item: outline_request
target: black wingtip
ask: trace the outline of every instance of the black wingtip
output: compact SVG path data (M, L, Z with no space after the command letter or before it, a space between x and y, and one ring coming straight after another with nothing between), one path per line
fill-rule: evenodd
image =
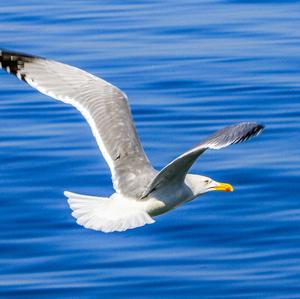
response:
M241 123L240 126L243 127L244 127L244 124L247 131L246 134L239 139L237 139L235 143L239 143L247 140L253 137L258 135L264 130L265 126L261 124L259 124L255 122L244 122L246 123ZM248 126L248 130L247 128Z
M260 130L264 130L265 129L265 125L263 124L257 124L258 129Z
M260 123L248 121L248 123L246 120L245 122L241 122L241 123L237 125L245 126L244 125L248 126L252 126L253 127L261 130L265 128L265 125ZM234 124L233 126L235 126Z
M242 138L238 139L235 143L239 143L245 141L261 134L265 126L261 124L253 123L253 128L248 131Z
M34 56L19 52L10 51L5 49L0 49L0 67L7 72L12 74L16 76L20 79L26 82L26 77L22 70L24 68L24 64L31 61L35 59L41 59L41 57Z
M265 125L261 124L257 124L256 129L255 127L255 131L256 135L260 134L265 128Z
M243 142L249 139L258 135L262 132L265 127L264 125L253 122L242 122L237 124L226 127L216 132L216 133L209 137L203 142L199 145L207 145L207 148L219 149L227 146L231 144L235 144Z
M1 57L2 56L12 56L28 58L34 59L35 58L41 58L36 56L35 56L22 52L7 50L9 49L0 48Z

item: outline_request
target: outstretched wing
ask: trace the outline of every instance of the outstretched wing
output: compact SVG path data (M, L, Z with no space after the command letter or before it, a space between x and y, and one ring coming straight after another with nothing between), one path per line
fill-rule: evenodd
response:
M239 143L259 134L263 130L264 126L261 125L254 122L244 122L242 123L226 127L222 130L218 131L198 145L189 150L178 157L166 166L159 172L146 189L142 196L142 199L161 186L162 186L175 179L179 181L182 180L183 182L188 171L193 164L200 155L208 149L220 149L232 144Z
M0 53L0 66L9 73L16 75L19 78L38 90L42 93L73 106L80 111L90 126L102 153L111 170L113 180L113 184L116 191L124 195L131 196L140 196L153 177L155 172L149 162L144 152L136 132L128 105L126 95L116 87L101 79L95 76L77 68L51 60L19 53L2 50Z

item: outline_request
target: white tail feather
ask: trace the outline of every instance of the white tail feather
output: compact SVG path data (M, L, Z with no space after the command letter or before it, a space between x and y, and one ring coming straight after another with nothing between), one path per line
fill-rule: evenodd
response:
M64 194L68 199L69 206L73 211L72 216L77 219L77 223L87 228L104 232L123 231L131 229L156 222L149 216L149 214L142 209L138 202L124 198L119 195L115 194L109 198L98 197L78 194L65 191Z

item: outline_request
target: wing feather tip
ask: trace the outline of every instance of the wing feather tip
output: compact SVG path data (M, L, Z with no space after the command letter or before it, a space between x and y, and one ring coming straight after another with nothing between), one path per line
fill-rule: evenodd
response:
M0 49L0 68L1 68L8 73L15 75L16 77L25 82L27 82L26 77L26 76L23 71L24 67L24 64L32 61L35 59L43 59L42 57L34 56L19 52L7 50L5 49Z

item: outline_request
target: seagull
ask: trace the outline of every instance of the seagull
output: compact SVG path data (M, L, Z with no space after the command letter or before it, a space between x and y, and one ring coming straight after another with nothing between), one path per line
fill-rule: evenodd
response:
M104 232L124 231L155 222L154 218L198 197L208 192L217 191L231 192L234 188L229 184L221 183L202 175L188 173L190 168L200 155L208 149L220 149L236 143L242 142L262 132L264 126L255 122L244 122L223 128L207 138L199 144L180 155L159 171L155 170L148 160L141 144L134 125L126 94L116 87L102 79L78 68L42 57L4 50L0 50L0 67L33 87L42 93L55 99L74 106L83 116L88 123L99 147L111 171L113 185L115 192L109 197L89 196L65 191L64 195L68 198L68 203L72 211L72 216L76 219L78 224L86 228Z

